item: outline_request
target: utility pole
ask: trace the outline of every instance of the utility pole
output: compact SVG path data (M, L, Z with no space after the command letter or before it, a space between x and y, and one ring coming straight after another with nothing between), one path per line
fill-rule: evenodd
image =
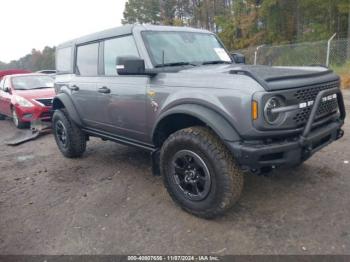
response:
M266 45L261 45L257 47L254 54L254 65L257 65L258 53L259 49L260 49Z
M326 62L326 66L329 67L330 63L330 55L331 47L331 43L336 36L338 34L336 33L328 40L327 49L327 53Z

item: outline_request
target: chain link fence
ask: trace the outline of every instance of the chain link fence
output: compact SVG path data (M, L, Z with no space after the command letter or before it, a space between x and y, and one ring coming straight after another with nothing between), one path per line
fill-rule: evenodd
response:
M329 42L329 53L328 50L328 41L309 42L294 44L273 46L267 45L238 50L235 51L245 55L246 57L247 64L255 64L277 66L296 66L319 65L327 65L327 57L329 54L329 62L330 66L336 66L338 67L350 63L350 39L340 39Z
M350 88L350 38L343 39L324 41L312 42L284 45L273 46L269 45L265 45L238 50L234 51L245 55L247 64L252 64L276 66L297 66L320 65L329 65L335 72L341 76L343 88Z

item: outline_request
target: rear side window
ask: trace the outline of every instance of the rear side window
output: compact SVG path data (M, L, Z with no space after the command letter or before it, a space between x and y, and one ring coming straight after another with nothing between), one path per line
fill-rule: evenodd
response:
M93 43L95 44L91 44L80 46L77 49L77 61L76 65L77 73L81 75L82 76L96 76L98 73L98 50L99 44L97 43Z
M72 70L71 66L72 58L72 49L71 47L67 47L67 48L58 49L56 52L56 68L58 72L71 72Z
M131 36L127 36L106 40L104 43L104 65L105 75L117 75L116 68L116 58L119 56L134 56L139 57L139 54L133 37L130 35Z

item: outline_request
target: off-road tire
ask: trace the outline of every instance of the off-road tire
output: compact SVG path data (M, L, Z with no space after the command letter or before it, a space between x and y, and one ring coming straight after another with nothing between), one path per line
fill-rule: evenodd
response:
M160 166L165 186L171 197L178 205L186 211L199 217L210 219L223 215L227 211L237 202L240 197L243 188L244 178L243 172L237 166L231 154L226 147L216 135L210 129L203 127L191 127L176 132L169 137L164 143L161 149L160 162ZM174 179L174 173L172 169L173 158L176 153L185 150L190 150L202 158L210 173L211 181L210 191L204 199L199 201L190 200L186 198L184 193L179 190L179 186Z
M53 115L52 121L53 125L53 131L55 139L59 149L65 157L70 158L78 158L82 156L86 149L86 136L84 132L80 130L80 129L70 118L67 112L63 109L64 110L56 110ZM65 143L62 142L59 135L58 130L62 125L66 134L65 136L66 138Z
M5 120L6 118L6 116L1 114L0 115L0 120Z
M19 119L16 111L15 108L12 108L12 120L14 124L18 129L22 129L29 128L30 124L29 122L24 122Z

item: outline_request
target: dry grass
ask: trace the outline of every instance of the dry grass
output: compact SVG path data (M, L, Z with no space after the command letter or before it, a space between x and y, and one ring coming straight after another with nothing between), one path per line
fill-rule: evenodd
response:
M332 68L337 74L341 76L342 88L346 89L350 89L350 61L348 62L342 66L333 66Z
M346 89L350 89L350 72L346 75L341 75L342 83L342 88Z

